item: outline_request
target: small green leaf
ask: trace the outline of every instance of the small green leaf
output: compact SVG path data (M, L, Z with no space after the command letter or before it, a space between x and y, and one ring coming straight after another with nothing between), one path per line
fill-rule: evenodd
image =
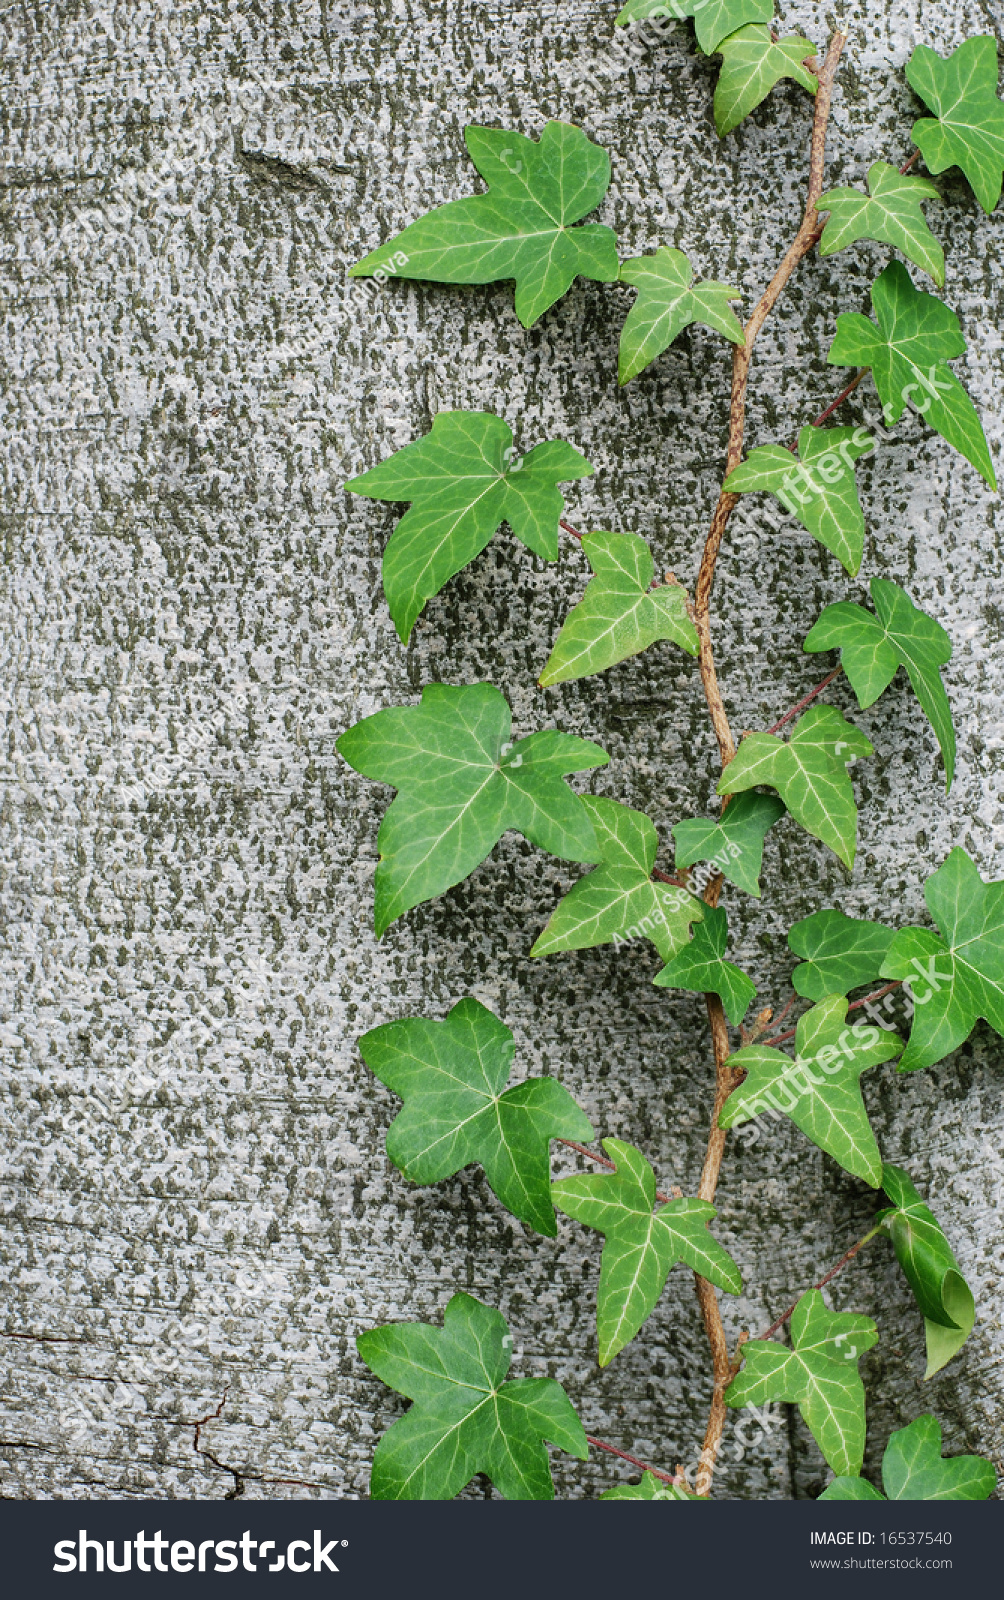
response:
M829 1465L840 1475L855 1476L861 1471L866 1431L865 1392L857 1367L858 1358L876 1343L878 1335L874 1322L868 1317L828 1311L818 1290L811 1290L802 1297L791 1317L791 1350L773 1342L754 1340L741 1347L745 1366L724 1394L731 1407L777 1401L796 1402L807 1425Z
M889 1500L986 1500L996 1487L996 1472L991 1462L975 1455L955 1457L945 1461L942 1457L942 1432L940 1424L934 1416L926 1415L891 1436L882 1464L883 1484Z
M361 1334L355 1343L363 1360L386 1385L414 1401L409 1411L391 1426L376 1449L370 1492L375 1500L451 1500L477 1472L485 1472L507 1500L554 1499L545 1439L579 1459L587 1459L588 1446L581 1423L562 1387L551 1378L504 1380L511 1364L512 1340L503 1315L461 1292L447 1304L443 1329L420 1322L390 1324Z
M437 897L469 875L509 828L517 830L535 845L567 860L600 860L593 825L582 801L563 780L567 774L604 765L609 757L595 744L549 729L511 743L511 711L503 696L488 683L457 687L435 684L424 687L420 706L394 707L364 719L338 738L337 749L350 766L367 777L399 790L380 826L375 891L375 924L378 938L394 920L423 901Z
M715 53L723 40L750 22L769 23L773 16L773 0L669 0L629 0L616 18L618 26L648 18L671 19L694 18L696 35L701 49L707 56Z
M687 609L686 591L674 582L650 590L655 565L648 545L638 535L598 532L582 536L582 547L595 576L591 579L579 604L569 614L539 680L543 687L597 673L640 652L659 640L670 640L695 657L699 650L697 633Z
M820 1496L821 1500L873 1500L908 1501L948 1500L987 1500L996 1487L996 1470L991 1462L981 1457L969 1455L945 1459L941 1456L942 1440L941 1425L933 1415L925 1415L892 1434L883 1457L882 1472L885 1496L861 1477L837 1477Z
M876 615L851 602L839 602L825 609L805 640L804 649L811 652L840 648L842 664L862 709L874 703L889 684L900 666L905 667L915 693L935 732L946 767L946 790L950 789L954 774L956 743L951 708L939 671L952 656L951 640L943 628L913 603L899 585L876 577L869 583Z
M826 909L815 913L793 925L788 934L789 949L804 960L794 969L792 980L796 993L817 1002L830 995L847 995L854 989L880 978L882 964L895 937L894 930L866 920L854 919L835 909Z
M744 330L727 302L740 297L739 291L719 282L707 281L692 289L693 272L687 257L677 250L662 246L651 256L630 259L621 265L620 279L638 289L638 297L627 318L621 335L619 355L619 383L625 385L667 349L685 327L700 321L741 347L745 342Z
M869 1481L859 1476L839 1476L834 1478L823 1493L818 1496L819 1500L860 1501L882 1501L886 1498L881 1492L873 1487Z
M820 195L817 211L830 213L820 241L820 255L829 256L861 240L872 240L893 246L932 277L939 287L944 286L945 270L944 252L928 225L921 209L922 202L940 198L938 190L929 180L904 174L888 163L879 160L870 166L867 177L869 195L851 187L837 188Z
M805 829L829 847L848 868L852 867L856 850L857 810L846 766L860 757L872 755L872 744L832 706L813 706L800 718L788 743L768 733L755 733L744 739L718 784L718 794L734 794L762 784L775 788L789 811Z
M828 995L797 1022L794 1060L780 1050L759 1044L746 1045L729 1058L734 1070L745 1070L746 1078L726 1101L719 1119L720 1128L733 1128L766 1113L784 1113L817 1146L832 1156L844 1169L877 1188L882 1181L882 1161L863 1101L860 1079L864 1072L895 1057L904 1048L900 1037L885 1029L846 1025L848 1002L844 996Z
M723 487L727 492L742 493L772 491L816 540L833 553L852 576L858 572L862 560L865 526L854 474L854 462L874 449L874 442L868 434L863 441L857 437L859 430L848 427L823 428L808 424L799 431L799 460L783 446L769 445L756 448L726 479Z
M723 908L705 908L703 920L695 929L691 942L679 951L653 981L657 986L676 988L699 993L715 993L721 998L727 1017L734 1027L738 1026L756 993L755 985L741 969L724 958L728 940L727 917Z
M633 1339L658 1302L673 1264L681 1261L719 1288L738 1295L742 1288L741 1274L734 1261L708 1232L708 1223L717 1215L713 1205L690 1197L674 1199L655 1210L656 1184L651 1166L637 1148L615 1139L603 1139L603 1148L618 1170L606 1175L581 1174L552 1183L552 1197L559 1210L606 1235L602 1256L597 1307L599 1364L604 1367Z
M872 287L871 298L879 326L858 312L838 315L836 335L826 360L831 364L871 368L882 405L886 428L898 422L908 403L996 489L996 479L985 435L972 401L946 363L964 354L967 346L956 315L936 297L916 289L901 262L890 262Z
M487 1181L503 1205L523 1223L550 1237L557 1233L550 1193L549 1142L553 1138L589 1139L592 1125L565 1088L551 1077L532 1079L506 1089L514 1056L513 1034L493 1013L471 997L457 1003L443 1022L413 1017L376 1027L359 1039L360 1052L375 1076L406 1102L387 1134L387 1154L412 1183L435 1184L474 1162L482 1164Z
M1004 1036L1004 882L984 883L974 862L962 848L954 848L943 865L925 883L925 900L942 936L921 928L899 929L880 972L883 978L904 980L912 996L914 1008L910 1038L900 1063L900 1071L919 1070L940 1061L967 1038L978 1020L983 1017L998 1034Z
M622 1484L600 1494L598 1498L605 1501L614 1500L633 1500L660 1501L675 1500L704 1502L701 1498L680 1484L665 1482L650 1471L646 1471L638 1485Z
M915 121L912 135L931 173L938 174L953 166L960 166L985 212L990 215L1000 198L1004 173L1004 107L997 95L998 75L997 39L992 35L967 39L946 60L927 46L917 46L905 70L910 85L936 116Z
M945 1307L958 1325L950 1328L925 1318L925 1332L927 1359L925 1380L935 1376L956 1355L968 1338L975 1321L975 1304L972 1294L964 1280L951 1278L945 1282Z
M906 1172L887 1163L883 1166L882 1187L893 1204L878 1214L878 1219L891 1239L898 1260L924 1316L928 1350L928 1367L925 1377L930 1379L961 1348L971 1331L975 1318L975 1301L940 1224L920 1196Z
M456 284L481 284L515 279L515 314L526 328L564 295L578 275L600 282L613 282L619 275L616 235L605 225L572 226L600 204L610 183L609 154L590 141L582 129L554 120L546 125L539 142L510 131L470 125L464 133L472 160L488 186L488 193L454 201L437 207L351 269L351 277L389 273L404 278Z
M710 819L688 819L674 826L672 831L676 845L675 865L678 869L689 867L699 860L710 861L723 876L750 895L759 898L761 894L759 877L766 834L785 812L784 804L776 798L751 791L737 796L727 807L717 822Z
M438 414L429 433L346 485L349 492L381 500L412 502L386 546L383 562L384 591L400 638L405 643L426 602L484 549L503 520L532 552L546 560L556 560L563 499L557 483L590 476L594 469L572 446L557 441L538 445L521 460L513 457L513 434L506 422L490 413L458 411Z
M721 70L714 98L714 113L717 132L723 138L763 101L782 78L791 78L812 94L816 93L817 79L802 63L815 52L812 44L800 36L789 36L773 41L769 26L754 24L742 28L720 41L716 48L723 58Z
M595 831L601 865L576 883L559 904L530 952L533 957L647 937L665 962L690 938L690 923L702 919L704 904L684 888L651 881L658 843L655 827L645 815L608 798L587 796L581 799Z

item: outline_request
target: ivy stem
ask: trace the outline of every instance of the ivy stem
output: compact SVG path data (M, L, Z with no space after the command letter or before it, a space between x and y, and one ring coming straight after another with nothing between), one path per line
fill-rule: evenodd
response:
M822 426L829 418L859 386L867 375L869 368L862 368L853 379L840 393L809 425L815 428ZM797 434L788 448L792 453L797 452L799 435Z
M561 518L558 525L577 540L581 542L583 535L565 520Z
M884 1229L880 1224L871 1230L848 1250L832 1268L813 1286L814 1290L821 1290L849 1263L868 1242ZM796 1301L757 1338L767 1340L773 1337L790 1318L796 1309L799 1301Z
M869 1005L884 997L898 988L903 980L893 980L880 989L860 999L850 1002L848 1007L849 1011ZM764 1047L773 1047L794 1037L797 1031L795 1026L764 1041Z
M643 1471L651 1473L662 1482L671 1485L678 1485L685 1481L678 1476L669 1475L660 1470L650 1466L638 1458L606 1442L592 1436L586 1435L587 1443L591 1446L608 1452L624 1460Z
M562 1138L555 1140L574 1150L584 1157L612 1171L616 1170L616 1164L604 1156L592 1151L587 1147L573 1140ZM666 1194L656 1189L655 1199L661 1203L668 1203L674 1198L680 1198L683 1191L678 1191L674 1194Z
M661 883L687 890L689 886L683 879L669 875L657 868L653 868L651 875L652 878Z
M816 244L821 231L816 204L823 189L826 133L836 72L847 34L834 32L818 72L805 211L798 232L746 325L744 346L734 347L726 476L739 465L743 450L746 396L751 357L756 338L797 266ZM736 751L717 679L710 627L710 603L718 554L726 527L739 496L721 490L702 555L696 588L694 617L699 639L699 663L703 688L724 771ZM712 1354L714 1391L697 1478L697 1494L708 1496L727 1411L724 1393L734 1374L717 1296L709 1281L696 1274L696 1290ZM729 1063L730 1048L727 1023L721 1000L716 994L705 996L716 1064L716 1091L709 1138L698 1193L700 1199L714 1200L726 1136L718 1125L719 1114L738 1077ZM720 876L704 891L707 904L716 905L721 886Z
M910 157L903 163L899 169L900 175L905 175L920 157L921 153L920 148L915 148Z
M766 732L771 735L775 735L791 720L795 717L829 686L842 672L842 666L838 665L826 678L806 695L771 727Z

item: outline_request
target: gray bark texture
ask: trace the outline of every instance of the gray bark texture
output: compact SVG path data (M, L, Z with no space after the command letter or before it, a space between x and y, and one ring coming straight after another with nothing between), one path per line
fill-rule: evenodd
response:
M730 360L725 342L695 327L625 391L616 386L617 340L632 291L581 282L528 333L515 320L511 285L469 289L349 281L348 266L433 205L481 188L462 143L467 122L538 133L549 117L579 122L612 153L613 183L598 217L618 229L623 256L670 244L688 252L698 275L736 283L747 315L799 224L812 106L790 83L722 143L710 118L716 65L696 54L687 25L628 56L614 46L614 0L24 0L0 14L2 160L2 913L4 1496L221 1497L241 1484L249 1497L365 1496L375 1443L406 1407L357 1358L355 1335L393 1318L438 1321L457 1288L501 1307L514 1329L515 1372L560 1378L590 1431L665 1468L698 1455L711 1393L710 1362L689 1273L678 1267L643 1333L601 1373L593 1321L601 1239L563 1219L555 1242L527 1233L500 1209L476 1167L430 1190L410 1186L385 1158L384 1134L400 1103L363 1067L355 1040L374 1024L479 997L516 1031L519 1072L556 1074L605 1133L639 1144L664 1185L695 1192L706 1140L714 1070L700 997L652 988L658 961L647 943L530 961L529 946L578 872L509 835L469 882L372 936L377 827L389 797L339 760L334 739L362 715L416 698L425 681L492 681L512 700L518 734L555 723L604 745L612 759L588 784L652 815L669 865L671 825L712 805L718 762L694 663L668 644L582 683L542 692L535 679L586 571L572 540L549 568L503 532L427 609L407 649L398 644L381 590L380 557L400 510L346 495L344 482L426 431L443 408L494 408L515 426L519 448L566 437L598 468L567 495L574 524L639 532L691 589L725 458ZM875 757L854 767L862 841L853 875L788 819L767 840L763 901L727 894L737 958L775 1008L791 993L787 927L824 905L901 924L927 921L922 883L957 842L1000 878L1004 801L1000 500L915 414L858 471L869 530L860 584L766 497L746 497L730 524L716 578L714 636L733 729L767 727L828 669L800 646L822 606L888 574L947 627L956 650L946 675L960 736L958 775L948 801L933 736L903 677L866 714L841 680L828 693L873 739ZM932 1071L870 1073L865 1095L886 1158L906 1165L942 1220L979 1306L977 1327L960 1357L925 1386L922 1322L887 1242L878 1239L831 1285L832 1304L876 1316L882 1339L865 1360L872 1476L891 1430L930 1409L944 1421L946 1449L1002 1457L1003 1051L985 1025ZM716 1233L743 1266L745 1293L723 1301L729 1338L759 1331L870 1227L875 1197L783 1121L725 1152ZM834 101L827 180L860 183L872 159L904 160L918 107L901 70L917 42L948 52L970 33L1002 32L1000 0L847 0L850 41ZM790 439L849 376L824 363L839 310L861 310L888 251L866 245L803 264L756 348L748 444ZM986 217L955 170L927 212L949 255L946 292L970 343L956 370L977 401L999 466L1004 425L1002 212ZM793 1407L727 1430L716 1494L768 1499L816 1495L828 1473ZM592 1497L631 1471L596 1451L585 1465L552 1451L558 1495ZM825 5L783 0L780 17L822 43L833 19ZM878 418L870 379L838 420Z

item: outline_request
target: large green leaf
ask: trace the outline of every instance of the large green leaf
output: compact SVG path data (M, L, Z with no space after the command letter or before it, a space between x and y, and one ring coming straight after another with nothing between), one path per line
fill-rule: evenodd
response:
M911 992L914 1008L910 1039L899 1066L902 1071L918 1070L941 1060L966 1039L980 1017L1004 1037L1004 881L985 883L967 852L957 846L925 885L925 899L942 937L925 928L899 929L883 964L881 977L905 981Z
M630 259L621 265L620 280L638 288L638 297L627 318L621 334L619 353L619 382L623 386L666 350L684 328L695 322L702 322L739 346L745 343L744 330L727 302L740 297L739 291L719 282L706 281L692 288L693 272L687 257L681 251L663 246L650 256Z
M762 102L782 78L791 78L812 94L816 92L817 78L802 62L813 55L815 49L809 41L797 35L774 40L767 25L753 24L741 28L719 42L716 48L723 58L721 70L714 98L714 113L717 132L721 138L729 133L758 105Z
M829 1465L839 1474L853 1476L861 1472L866 1431L865 1394L856 1361L877 1342L878 1332L872 1319L862 1316L828 1311L818 1289L804 1294L791 1317L791 1350L773 1342L753 1340L741 1347L745 1366L726 1391L725 1400L733 1407L779 1400L797 1403L807 1425Z
M913 136L930 171L936 174L956 165L962 169L984 210L991 214L1000 198L1004 173L1004 106L998 97L998 47L996 38L992 35L966 39L948 59L943 59L927 46L917 46L905 69L910 86L935 114L935 118L923 118L914 123Z
M910 1284L925 1319L928 1365L925 1377L930 1378L952 1358L967 1340L975 1319L975 1300L940 1224L920 1196L906 1172L887 1163L883 1166L882 1187L893 1204L878 1214L878 1219L890 1237L899 1263Z
M351 269L351 276L369 276L390 271L400 277L445 283L478 284L515 279L515 314L527 328L565 293L578 275L601 282L615 281L619 271L616 235L605 225L572 226L598 206L610 185L610 160L607 152L591 142L583 130L563 122L547 122L539 142L504 129L470 126L465 131L466 145L477 169L488 185L488 193L442 204Z
M559 1210L605 1235L597 1302L597 1326L600 1366L605 1366L633 1339L658 1302L673 1264L682 1262L720 1288L738 1295L743 1285L735 1262L708 1232L708 1223L717 1215L713 1205L696 1199L676 1198L654 1210L657 1184L650 1164L637 1148L616 1139L604 1139L601 1144L618 1170L607 1175L579 1174L552 1184L552 1197Z
M488 683L457 687L435 684L423 688L420 706L389 708L361 721L341 736L336 747L348 764L367 777L399 790L380 825L375 892L375 922L378 938L394 920L422 901L438 896L470 874L509 828L519 831L531 842L566 860L597 861L600 856L589 812L563 780L565 775L605 764L609 757L595 744L549 729L511 743L511 711L503 696Z
M676 846L675 863L678 869L690 867L697 861L709 861L726 878L751 895L759 899L761 892L759 878L766 834L785 812L784 804L775 797L750 791L734 798L717 821L710 819L688 819L674 826L672 830Z
M582 547L595 576L591 579L579 604L570 611L539 680L543 687L597 673L640 652L658 640L670 640L695 657L699 651L697 631L687 609L686 591L679 584L669 583L650 590L655 566L648 544L637 535L600 532L583 535Z
M654 882L651 877L658 845L655 827L645 815L608 798L586 796L582 801L594 828L601 865L578 881L560 902L530 953L536 956L647 937L665 962L690 938L690 923L700 920L705 911L701 900L678 886Z
M539 445L521 459L513 457L513 432L503 420L489 413L458 411L438 414L429 433L346 485L350 492L376 499L412 503L388 542L383 559L383 580L390 611L400 637L405 643L426 602L484 549L503 520L527 547L545 560L556 560L563 498L557 483L590 476L594 469L572 446L557 441Z
M892 1032L872 1026L847 1026L848 1002L844 996L830 995L814 1006L797 1023L794 1060L780 1050L761 1044L746 1045L729 1058L734 1069L746 1071L746 1078L726 1101L718 1121L721 1128L733 1128L764 1114L783 1112L818 1147L832 1156L844 1169L877 1188L882 1180L882 1158L864 1106L860 1080L864 1072L895 1057L903 1048L902 1040Z
M724 490L736 493L768 491L774 493L815 539L836 555L850 575L856 575L862 560L865 526L854 474L854 462L875 448L872 438L858 439L858 430L848 427L824 428L805 425L799 433L799 459L781 445L758 446L725 480Z
M856 188L844 187L831 190L821 195L816 205L819 212L829 211L829 216L820 241L820 255L829 256L861 240L871 240L891 245L931 276L940 288L944 285L945 271L944 252L928 225L921 209L922 202L940 198L938 189L929 180L900 173L895 167L883 161L871 164L867 175L868 195Z
M504 1380L511 1364L512 1339L501 1313L460 1292L447 1305L442 1329L420 1322L391 1324L360 1334L356 1344L363 1361L390 1387L415 1402L408 1412L391 1426L376 1449L371 1478L372 1498L392 1500L437 1500L453 1498L477 1472L485 1472L508 1500L553 1499L553 1488L545 1439L583 1460L589 1452L583 1428L562 1387L551 1378Z
M603 1501L622 1500L669 1501L698 1501L705 1503L703 1497L698 1496L680 1484L665 1482L650 1471L646 1471L638 1485L621 1484L600 1494L598 1498Z
M755 733L744 739L718 784L718 794L733 794L764 784L776 789L790 813L807 831L824 842L848 868L852 867L856 850L857 811L846 765L873 752L870 742L832 706L811 706L798 722L789 742L767 733Z
M727 916L723 909L708 906L704 912L703 921L695 928L692 940L676 954L653 981L657 986L677 988L693 992L718 994L731 1025L738 1026L756 993L755 985L740 968L724 958L728 940Z
M985 435L972 401L946 362L965 354L966 344L956 315L937 298L915 288L903 264L892 261L872 286L871 297L879 326L857 312L838 315L836 335L826 360L832 364L871 368L882 404L886 428L898 421L908 403L979 471L992 488L996 489L996 479Z
M789 931L788 942L792 952L802 958L802 963L793 970L792 981L797 994L818 1002L830 995L848 995L853 989L879 979L882 965L895 936L894 930L866 920L852 918L837 909L826 909L815 913L793 925Z
M515 1049L512 1033L493 1013L471 997L456 1003L443 1022L414 1017L385 1024L366 1033L358 1043L365 1062L380 1080L406 1102L387 1134L387 1153L410 1181L429 1185L451 1176L472 1162L479 1162L496 1196L521 1222L550 1237L557 1233L550 1193L549 1143L552 1138L590 1139L592 1125L566 1089L550 1076L529 1080L507 1089Z
M987 1500L996 1486L996 1470L991 1462L979 1456L968 1455L945 1459L941 1456L942 1440L941 1425L933 1415L925 1415L892 1434L883 1457L882 1473L885 1496L861 1477L837 1477L818 1498L822 1500L873 1500L908 1501L937 1500Z
M939 671L952 658L951 638L939 624L914 605L903 589L892 581L875 578L869 583L876 615L853 603L842 602L826 607L805 640L804 649L811 652L840 648L843 667L862 708L870 706L891 682L900 666L905 667L912 687L936 734L946 767L946 790L950 788L954 774L956 740L950 704Z
M619 26L648 18L675 19L693 17L698 42L704 54L711 55L716 51L721 41L748 23L771 21L774 9L773 0L668 0L629 0L615 19Z

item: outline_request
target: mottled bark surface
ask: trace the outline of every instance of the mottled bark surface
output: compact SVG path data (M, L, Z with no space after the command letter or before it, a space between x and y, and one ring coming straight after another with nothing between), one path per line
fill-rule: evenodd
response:
M414 696L427 679L494 681L512 700L520 733L555 720L610 750L594 789L647 809L661 830L709 805L717 759L694 665L667 644L585 683L540 692L534 679L586 572L572 541L549 570L505 533L428 608L407 651L396 640L380 589L380 557L397 513L344 495L344 481L426 430L440 408L489 406L508 417L522 446L567 436L599 469L568 498L576 524L639 531L690 586L720 479L728 417L729 350L698 327L625 391L616 388L616 346L629 291L581 283L529 333L515 322L511 290L350 285L346 267L430 205L475 189L461 127L481 120L536 134L548 116L579 121L612 152L614 183L601 213L633 254L666 242L688 251L698 273L737 283L747 314L801 218L811 113L805 95L788 85L723 144L710 122L714 66L695 56L685 27L626 67L612 49L614 0L304 0L273 6L248 0L26 0L1 14L2 116L3 742L2 963L4 1495L221 1497L235 1480L193 1452L193 1422L227 1401L202 1443L244 1474L248 1496L364 1495L375 1440L404 1407L358 1361L354 1335L387 1318L439 1318L457 1287L500 1305L513 1324L518 1372L560 1377L590 1430L666 1467L696 1456L710 1399L710 1363L689 1274L678 1268L645 1332L602 1374L594 1363L599 1238L563 1221L557 1242L523 1234L472 1170L432 1190L411 1189L385 1159L382 1138L398 1103L363 1068L354 1040L377 1021L445 1009L466 992L495 1007L518 1034L520 1069L559 1075L604 1131L639 1143L666 1184L697 1187L714 1076L702 1002L651 987L658 961L647 944L529 962L529 945L576 872L509 836L467 884L373 939L371 913L377 826L387 797L338 761L335 736L359 716ZM877 753L855 769L862 843L854 875L787 821L768 840L764 903L727 895L740 960L775 1006L790 994L785 928L816 907L923 921L922 881L957 841L997 877L1004 838L1000 500L915 417L859 470L868 526L864 572L894 576L951 631L960 770L947 804L933 737L902 679L859 722ZM833 1304L876 1315L883 1338L866 1360L872 1470L891 1429L932 1408L945 1420L947 1446L1002 1457L1002 1044L983 1025L953 1058L925 1074L870 1073L865 1092L886 1158L907 1164L939 1213L978 1300L979 1323L961 1358L925 1387L920 1319L886 1242L877 1240L832 1285ZM734 514L718 569L714 633L732 728L766 727L823 674L800 646L821 606L860 587L760 496ZM783 1122L752 1148L726 1147L717 1233L743 1264L747 1292L723 1305L729 1335L760 1330L867 1229L873 1198ZM918 41L944 49L1001 25L997 1L854 0L830 134L831 179L859 182L872 158L905 159L916 105L900 69ZM750 445L789 438L846 380L824 362L837 310L862 310L885 251L865 245L827 262L809 258L758 345L751 377ZM947 300L961 315L970 350L955 368L977 399L999 461L1003 408L1001 214L986 219L956 172L928 214L948 248ZM718 1493L766 1498L818 1493L824 1466L796 1416L727 1433ZM582 1465L554 1453L559 1495L594 1495L623 1471L608 1457ZM782 16L823 40L825 7L784 0ZM869 380L839 420L876 416Z

